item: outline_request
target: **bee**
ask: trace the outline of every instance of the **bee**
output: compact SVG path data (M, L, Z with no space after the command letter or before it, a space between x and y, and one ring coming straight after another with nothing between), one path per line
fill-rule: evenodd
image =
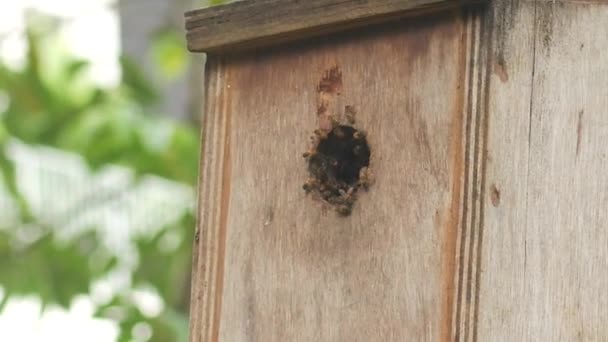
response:
M338 205L336 208L337 213L342 216L349 216L352 212L352 204L340 204L342 205Z
M325 200L331 204L335 204L335 202L333 198L333 191L327 190L326 190L322 192L322 196L324 200Z
M365 190L368 190L371 185L372 185L374 181L373 174L369 168L367 167L362 167L359 172L359 176L358 185Z
M302 187L307 194L318 188L319 184L319 182L314 178L309 178L304 184Z
M314 132L315 138L313 139L321 140L326 139L328 134L328 132L324 130L318 129L317 128Z
M316 153L316 152L315 148L311 148L310 150L305 152L302 154L303 158L308 159L309 159L315 155Z
M356 121L355 117L356 115L356 111L353 105L346 105L344 111L346 120L348 124L353 125L354 125Z
M340 139L343 139L345 137L345 133L343 129L339 126L335 126L337 127L334 127L333 131L332 131L335 136Z
M330 115L331 125L332 123L332 128L335 128L341 125L341 120L338 118L337 120L336 117L332 115L331 117Z
M339 190L339 193L341 197L344 201L349 201L353 199L353 196L356 188L354 187L349 187L346 191L342 189Z
M360 140L366 137L366 132L362 130L358 130L354 132L353 137L355 139Z

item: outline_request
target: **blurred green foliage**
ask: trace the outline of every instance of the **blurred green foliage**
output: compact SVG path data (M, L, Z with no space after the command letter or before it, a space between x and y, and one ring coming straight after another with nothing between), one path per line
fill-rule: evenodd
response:
M151 174L190 185L196 184L199 139L196 127L174 121L153 112L159 93L136 64L123 57L120 61L122 72L122 84L110 89L95 86L87 77L88 63L69 55L59 47L57 31L61 22L44 19L31 25L27 33L28 54L22 69L14 70L0 63L0 97L8 99L7 107L0 115L0 178L19 207L20 224L0 231L0 284L5 290L4 302L13 295L36 294L46 304L54 303L67 307L76 295L89 293L93 283L121 264L120 257L105 249L96 233L90 231L64 240L57 238L57 228L35 216L18 186L16 168L7 151L8 143L14 139L33 145L44 145L76 153L84 157L93 172L101 167L112 164L128 167L137 175ZM107 303L98 308L98 316L115 319L121 327L120 341L131 341L133 328L143 321L153 328L152 341L185 341L187 336L187 315L189 299L190 248L194 219L193 213L185 211L181 220L151 236L142 235L133 240L139 261L131 275L133 288L140 286L152 287L163 299L166 305L158 316L148 317L140 311L129 292L118 293ZM152 53L167 79L184 72L188 61L183 42L175 32L166 32L159 35ZM168 234L173 234L178 244L170 250L159 248L159 243ZM117 316L110 313L118 310L124 314ZM133 186L140 178L135 177Z
M188 54L186 49L184 49L183 33L179 32L170 28L165 28L160 30L156 33L152 47L152 57L156 65L159 66L159 70L161 74L166 80L170 81L183 74L188 64Z

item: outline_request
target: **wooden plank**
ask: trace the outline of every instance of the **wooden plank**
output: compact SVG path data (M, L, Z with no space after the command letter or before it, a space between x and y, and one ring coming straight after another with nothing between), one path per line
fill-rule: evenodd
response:
M469 18L469 41L467 48L468 75L465 81L466 97L464 111L466 117L464 150L464 183L461 203L462 211L460 217L461 222L458 233L457 248L455 252L456 266L454 290L455 305L452 324L452 341L466 341L474 336L476 329L478 301L478 288L480 277L480 268L479 261L482 248L483 218L482 210L484 202L482 194L486 183L484 175L486 154L487 119L488 59L489 48L492 43L484 10L474 10Z
M195 52L231 52L281 43L325 34L399 18L452 8L469 3L487 1L483 0L348 0L341 1L331 0L244 0L221 6L207 8L186 13L186 22L188 49Z
M193 262L190 317L190 341L217 341L217 329L213 330L218 323L215 313L217 308L221 306L221 294L223 286L221 275L224 263L225 234L226 226L225 222L226 208L225 200L230 183L230 154L226 155L230 150L229 131L229 98L224 91L224 71L222 61L217 59L209 59L207 63L207 71L205 75L205 100L203 132L198 198L198 217L193 249Z
M191 319L191 341L447 341L452 339L452 319L457 307L468 300L463 296L458 304L455 296L456 248L469 223L462 220L464 184L475 184L476 169L465 171L465 154L476 149L479 130L467 129L473 119L466 108L473 99L469 48L479 31L460 10L436 16L335 36L322 41L239 56L212 56L208 69L205 149L202 165L201 197ZM341 111L347 104L357 108L356 126L367 131L372 153L371 167L377 180L370 190L360 195L350 217L342 217L325 204L305 195L301 186L309 175L301 153L307 149L309 136L316 127L320 93L317 85L329 69L337 66L341 71L340 95L332 94L330 111ZM477 184L466 191L478 193Z
M563 1L547 2L522 2L509 5L504 1L502 8L507 17L496 22L511 23L507 28L504 55L505 65L497 64L492 78L488 173L486 216L480 306L479 341L608 341L608 304L606 271L608 267L608 154L606 144L608 137L608 64L602 62L608 59L608 3Z
M608 64L600 62L608 59L608 3L599 4L571 3L537 3L536 58L531 123L529 195L526 238L527 263L530 281L527 285L526 310L530 318L526 336L546 336L548 340L608 341L608 275L608 210L608 160L606 142L608 135Z
M527 193L530 127L530 110L534 57L534 13L534 2L522 1L497 1L493 6L491 16L487 18L492 34L492 47L489 65L488 124L487 159L485 171L486 186L482 195L484 202L482 212L484 217L480 277L478 296L478 312L473 336L459 341L520 341L539 340L526 338L524 332L528 318L522 311L526 294L526 237Z

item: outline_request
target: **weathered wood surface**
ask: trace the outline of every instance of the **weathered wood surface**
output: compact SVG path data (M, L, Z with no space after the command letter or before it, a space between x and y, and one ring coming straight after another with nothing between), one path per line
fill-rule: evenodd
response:
M229 4L197 10L186 13L186 25L189 51L208 52L229 52L268 45L316 36L394 19L453 8L467 3L487 1L483 0L349 0L342 1L327 0L245 0Z
M405 21L238 56L213 56L208 67L205 136L192 298L191 341L608 341L608 146L608 3L600 1L496 1L486 10L451 11L414 21ZM316 123L318 84L325 71L337 64L343 72L341 95L331 104L338 108L351 104L358 109L358 126L368 131L377 183L357 201L352 216L345 218L303 194L301 186L308 176L301 154Z
M192 341L424 341L447 340L451 334L455 272L454 255L458 239L464 170L465 144L475 137L464 137L469 105L468 45L473 45L471 20L459 11L442 15L329 38L319 42L239 57L212 59L209 69L206 134L202 182L197 268L193 283ZM325 71L337 65L343 76L340 104L357 107L357 125L368 131L376 182L370 191L361 195L350 217L339 217L333 210L305 195L301 188L308 175L301 154L307 149L309 137L316 126L318 84Z
M608 341L608 146L608 2L565 1L505 2L496 7L494 45L491 80L486 200L479 310L478 341Z

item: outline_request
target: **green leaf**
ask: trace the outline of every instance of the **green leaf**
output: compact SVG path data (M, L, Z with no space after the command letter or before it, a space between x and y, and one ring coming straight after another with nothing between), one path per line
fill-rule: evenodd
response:
M9 193L16 202L19 210L19 215L22 222L27 223L35 221L33 215L25 198L21 193L18 187L15 166L13 162L6 156L6 139L4 142L0 142L0 175Z
M3 243L0 249L0 283L5 289L7 296L37 294L45 304L56 303L67 308L75 295L88 293L91 281L100 274L90 269L88 257L91 252L91 247L98 243L91 244L91 239L97 242L97 237L92 233L81 236L70 243L60 243L55 240L52 233L48 231L40 238L33 243L24 245L6 232L0 230L0 239ZM46 228L29 225L20 227L20 235L34 234Z
M140 67L127 57L122 55L120 58L120 63L122 70L122 75L123 85L136 100L143 104L152 104L158 101L159 93L155 86L145 77Z
M130 342L134 340L137 340L133 334L134 327L140 323L147 324L152 330L152 335L149 341L154 342L163 342L168 341L183 342L187 341L188 331L188 320L187 315L168 308L158 316L153 318L145 317L137 308L127 295L124 296L116 297L108 304L99 309L96 316L112 319L118 322L120 327L121 332L118 341ZM122 317L116 317L115 312L119 312L123 313Z
M182 33L172 29L166 29L159 31L153 39L151 50L153 60L158 67L161 74L166 80L173 80L183 75L185 71L189 60L189 56L186 49L185 50L186 43Z
M168 227L155 236L148 238L141 238L137 241L137 245L140 255L140 263L133 275L135 284L150 284L156 288L168 304L168 305L187 310L187 300L189 292L190 280L189 276L190 272L191 251L190 246L192 241L188 238L194 226L194 219L193 214L189 213L184 216L180 222ZM181 235L179 246L173 252L162 252L160 245L164 235L169 233L175 233Z
M89 62L84 60L75 60L70 62L69 62L66 68L66 79L68 80L72 80L83 72L86 71L89 66Z
M88 292L92 281L108 273L123 261L104 250L97 235L92 233L58 241L56 229L38 221L31 213L26 198L19 193L14 162L5 155L5 144L11 139L17 139L36 145L45 145L75 152L81 155L95 168L117 163L127 167L138 175L152 174L190 184L195 184L198 170L199 137L197 128L177 123L150 112L149 107L159 99L159 92L142 71L140 66L125 58L120 59L123 75L122 84L112 89L97 88L87 77L88 63L72 56L61 46L57 33L60 22L37 17L27 33L28 54L23 69L14 70L0 64L0 91L9 97L8 107L0 117L0 178L18 205L22 221L20 225L0 231L0 283L7 295L34 294L40 296L44 303L58 303L67 307L75 295ZM133 283L154 286L167 304L164 313L152 319L143 316L124 294L111 304L125 310L127 316L120 320L124 341L132 341L132 327L139 322L149 323L153 330L152 341L186 341L191 251L190 237L194 222L192 213L187 213L181 221L163 229L155 236L134 241L138 250L140 263L134 271ZM181 32L165 31L158 34L151 52L165 78L170 79L183 73L189 62ZM161 247L171 234L179 236L179 247L169 250Z
M9 133L5 126L5 125L1 120L0 123L0 148L3 148L7 142L9 137ZM4 153L2 152L0 152L0 153Z

